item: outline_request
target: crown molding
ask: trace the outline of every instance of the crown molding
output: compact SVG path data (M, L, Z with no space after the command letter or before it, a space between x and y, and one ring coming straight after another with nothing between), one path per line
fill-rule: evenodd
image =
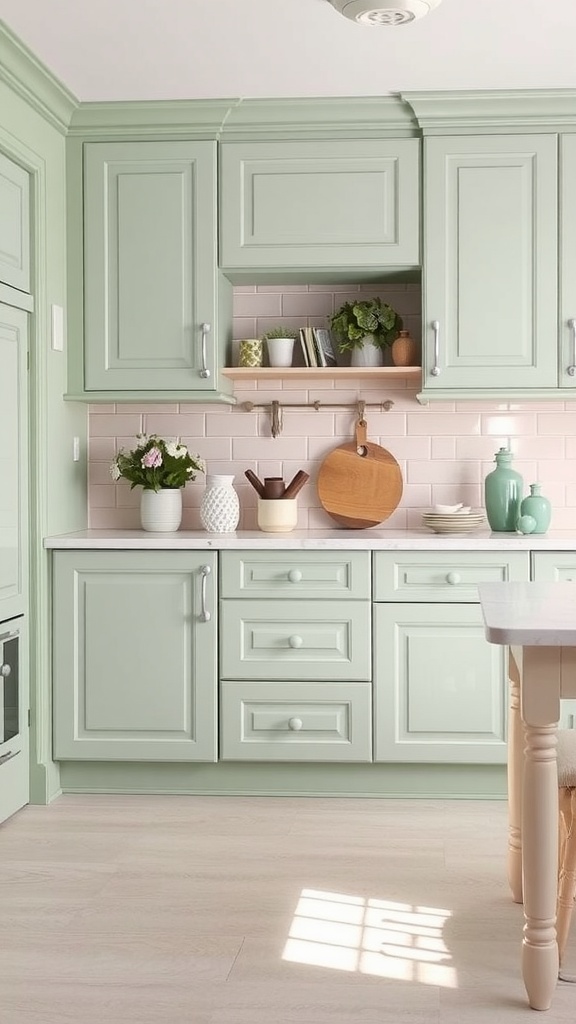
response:
M237 101L233 99L211 100L137 101L82 102L74 112L69 129L69 136L120 138L169 137L173 139L218 139L223 124L228 116L230 109Z
M468 133L485 133L497 130L510 132L533 131L547 131L568 128L576 130L576 90L542 90L407 92L401 94L402 100L409 105L423 134Z
M397 96L380 97L320 97L277 99L240 99L231 110L222 128L222 138L236 141L261 137L269 141L280 139L356 138L411 137L419 134L417 122L411 109Z
M0 20L0 80L6 83L12 91L20 96L45 119L61 132L66 134L73 112L78 105L78 100L10 30L6 24Z

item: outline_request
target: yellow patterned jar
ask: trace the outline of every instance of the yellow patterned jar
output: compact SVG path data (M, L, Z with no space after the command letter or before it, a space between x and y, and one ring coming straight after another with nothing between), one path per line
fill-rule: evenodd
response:
M240 341L239 352L239 365L242 367L261 367L263 360L263 343L261 339L244 339Z

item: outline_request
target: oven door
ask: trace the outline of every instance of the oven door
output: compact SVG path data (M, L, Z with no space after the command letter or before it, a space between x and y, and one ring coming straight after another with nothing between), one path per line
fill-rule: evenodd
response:
M22 670L21 619L14 619L0 624L0 822L28 802L29 777L27 759L27 703L24 692Z

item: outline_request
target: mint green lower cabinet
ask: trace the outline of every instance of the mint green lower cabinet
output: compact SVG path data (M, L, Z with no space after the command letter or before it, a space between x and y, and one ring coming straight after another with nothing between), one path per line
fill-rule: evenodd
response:
M436 136L424 139L423 367L424 395L448 389L463 394L485 390L495 392L558 387L558 286L557 135L553 134Z
M367 551L331 551L311 550L305 551L276 550L272 551L222 551L220 562L220 598L294 599L335 600L369 600L371 595L371 553Z
M53 659L54 751L55 759L131 761L215 761L217 757L217 645L216 554L211 552L161 551L55 551L53 559ZM211 569L206 578L206 607L202 603L203 567ZM209 621L204 621L203 611L209 611Z
M224 269L295 268L414 267L420 265L419 238L419 161L420 143L418 139L362 140L361 146L348 141L316 139L312 141L245 142L224 141L220 147L220 264Z
M532 579L537 582L576 582L576 552L567 552L540 551L532 553Z
M283 761L298 762L308 761L371 762L372 740L371 715L371 683L329 682L249 682L225 681L221 684L221 760Z
M370 605L369 601L260 601L245 599L241 600L225 600L221 602L220 675L224 679L307 680L371 680Z
M480 605L415 604L375 604L374 611L374 713L375 761L503 764L506 760L506 714L508 694L506 649L486 643Z
M29 184L30 180L28 172L0 153L0 281L24 293L30 293L30 213Z

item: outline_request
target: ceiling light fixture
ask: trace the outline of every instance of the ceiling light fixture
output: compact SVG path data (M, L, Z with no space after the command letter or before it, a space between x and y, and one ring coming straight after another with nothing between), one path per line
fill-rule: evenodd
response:
M347 18L363 25L370 26L386 25L391 26L406 24L422 17L439 5L442 0L329 0L338 12Z

